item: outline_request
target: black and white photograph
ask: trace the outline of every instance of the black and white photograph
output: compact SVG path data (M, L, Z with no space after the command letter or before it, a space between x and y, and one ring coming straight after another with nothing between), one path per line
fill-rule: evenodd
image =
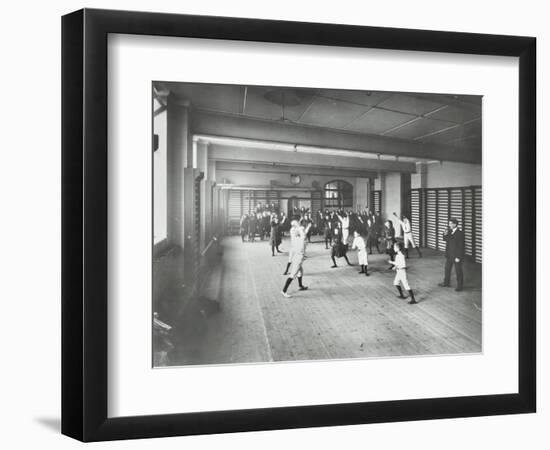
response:
M6 2L2 25L5 146L2 159L3 305L2 430L0 448L74 450L89 442L92 448L182 450L380 449L389 450L549 449L550 389L543 388L550 375L550 308L544 299L546 274L550 273L549 205L550 131L540 113L550 111L550 32L546 3L529 0L496 5L472 0L446 7L434 0L380 2L289 0L274 2L212 0L188 2L134 0L30 2Z
M483 267L482 96L447 93L377 91L156 81L152 83L153 232L152 241L153 367L159 367L474 354L483 352L482 271Z

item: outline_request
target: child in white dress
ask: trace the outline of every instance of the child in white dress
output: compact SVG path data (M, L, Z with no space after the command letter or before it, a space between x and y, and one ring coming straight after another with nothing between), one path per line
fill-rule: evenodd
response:
M364 274L369 277L368 268L368 256L367 252L365 239L362 237L358 231L354 231L354 239L352 245L352 250L357 249L358 251L358 259L361 269L358 274Z

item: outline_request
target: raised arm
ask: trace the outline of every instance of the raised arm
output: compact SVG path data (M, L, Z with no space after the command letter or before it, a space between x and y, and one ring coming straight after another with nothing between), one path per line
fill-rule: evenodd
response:
M398 220L399 224L403 227L404 223L394 211L393 214Z

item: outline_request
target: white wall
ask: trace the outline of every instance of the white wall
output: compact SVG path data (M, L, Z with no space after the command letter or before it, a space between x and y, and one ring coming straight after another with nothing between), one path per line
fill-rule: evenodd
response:
M411 189L422 188L426 188L427 168L427 164L422 162L416 163L416 173L411 174Z
M482 170L480 164L469 164L445 161L440 164L436 163L428 164L427 169L427 188L446 187L458 187L476 185L482 185Z
M369 202L369 178L360 178L356 178L354 194L354 206L360 209L365 209Z
M154 126L154 132L158 137L158 148L154 153L154 160L153 164L154 174L153 178L154 202L154 242L155 244L167 237L167 174L166 170L167 156L167 112L164 111L155 117L153 122Z
M13 237L5 240L1 271L4 277L0 286L0 297L8 302L11 320L5 320L0 330L0 337L5 349L2 375L0 420L5 424L0 439L2 448L81 449L83 445L59 434L60 398L60 114L60 16L81 7L145 10L179 13L345 23L367 25L538 36L538 66L539 149L550 145L550 128L545 126L550 108L550 33L547 3L533 0L509 2L501 8L498 3L462 0L458 8L444 9L439 1L356 2L345 0L330 2L283 0L276 2L205 0L194 2L127 0L101 0L41 2L31 0L26 2L6 2L3 11L4 22L0 29L3 60L11 62L0 72L4 93L3 123L9 124L2 167L8 168L0 178L3 209L18 220L1 220L2 235ZM550 390L546 381L550 376L550 327L544 326L550 319L550 305L540 302L538 328L539 413L533 414L293 430L91 444L93 449L148 449L152 447L233 450L314 447L318 450L339 448L354 449L458 450L471 448L508 450L526 448L537 450L549 448ZM550 152L540 150L538 164L539 276L550 273L550 261L544 255L550 254L550 240L542 238L542 225L550 223L550 182L544 175L550 168ZM414 374L403 374L403 383L414 382ZM19 236L34 236L31 240L20 239L13 234L16 228ZM31 33L21 31L22 22ZM32 101L33 114L29 116L29 105ZM22 94L31 87L31 96Z
M379 174L374 180L374 190L383 190L384 188L383 183L384 185L384 180L385 174L383 173L381 174Z

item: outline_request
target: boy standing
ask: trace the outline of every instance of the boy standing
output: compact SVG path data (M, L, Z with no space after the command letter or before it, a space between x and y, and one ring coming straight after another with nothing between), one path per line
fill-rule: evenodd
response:
M409 220L406 216L402 216L401 220L394 211L393 215L398 219L403 231L403 237L405 248L405 255L407 259L409 257L408 250L409 243L411 244L412 248L416 248L419 257L423 257L419 248L416 244L413 237L411 224Z
M294 219L291 223L290 235L291 239L289 254L289 263L285 272L285 276L290 267L290 272L281 293L286 299L291 297L287 292L289 286L294 278L298 278L299 290L306 290L309 288L303 285L302 281L303 273L302 264L303 264L305 248L305 239L310 226L306 229L300 226L298 220Z

